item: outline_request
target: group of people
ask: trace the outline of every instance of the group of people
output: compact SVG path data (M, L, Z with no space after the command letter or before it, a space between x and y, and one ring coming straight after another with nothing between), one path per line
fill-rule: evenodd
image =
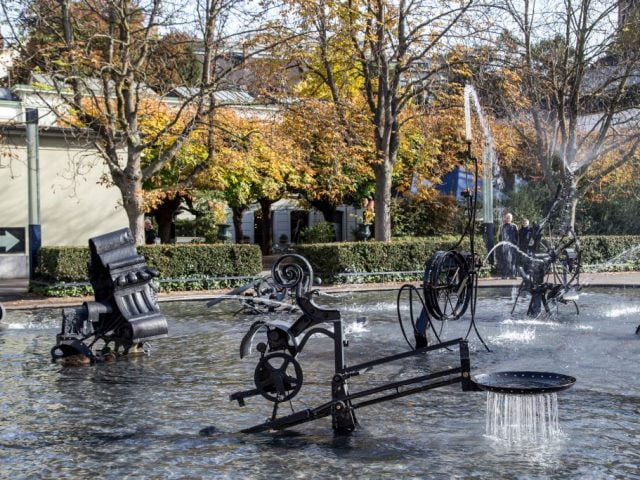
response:
M499 231L498 240L501 242L507 242L516 246L519 250L528 255L533 253L534 240L533 237L533 228L527 218L523 219L519 229L513 222L513 214L507 213L504 217L503 223ZM516 278L516 270L518 265L520 256L517 251L509 245L506 244L501 246L501 259L500 263L502 278Z

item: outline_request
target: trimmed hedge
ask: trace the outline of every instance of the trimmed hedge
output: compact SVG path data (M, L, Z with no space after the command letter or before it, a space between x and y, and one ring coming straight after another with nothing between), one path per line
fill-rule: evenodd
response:
M333 243L295 246L296 252L308 258L316 273L325 281L337 283L345 283L387 281L402 281L422 278L422 273L425 261L437 250L446 250L457 243L459 237L451 236L442 236L417 239L396 241L388 243L374 242ZM487 253L482 240L479 236L476 240L476 252L483 257ZM465 238L460 247L464 252L469 250L469 239Z
M459 239L454 236L431 237L403 239L389 243L371 242L337 243L298 245L295 250L309 259L315 271L325 282L338 283L354 283L417 280L421 279L425 261L436 251L451 248ZM198 245L175 245L139 246L138 252L144 255L149 265L160 271L160 290L170 291L224 288L246 283L246 279L225 279L221 277L256 277L262 269L260 248L256 245L230 245L226 244ZM88 247L45 247L40 250L36 282L32 284L32 290L49 295L69 295L92 294L92 288L82 282L87 282ZM581 239L583 271L627 271L640 269L640 247L627 258L622 258L614 264L606 262L627 250L640 245L640 236L585 236ZM483 257L486 253L482 238L476 237L476 252ZM469 248L469 239L465 239L460 248L466 252ZM481 275L488 275L488 268L481 269Z
M582 264L587 265L596 266L605 263L619 255L625 251L640 245L640 236L630 236L588 236L580 237L581 242ZM621 258L617 264L629 263L633 264L638 262L640 258L640 251L636 251L635 254L631 254L626 258Z
M137 252L143 255L150 266L158 270L161 290L190 290L227 287L244 281L221 280L221 277L256 277L262 269L261 249L255 245L216 244L208 245L186 244L188 245L169 245L137 246ZM73 284L88 281L87 266L90 256L88 247L43 247L39 252L36 282L32 285L32 289L50 295L92 293L91 286ZM69 281L73 285L66 285Z
M296 246L296 252L308 258L317 274L325 281L336 283L351 283L417 280L421 279L425 261L436 251L449 248L457 241L457 237L449 236L416 238L388 243L370 242L344 243L334 243ZM625 251L640 244L640 236L581 236L582 262L585 271L625 271L640 269L640 248L632 255L613 264L604 263ZM487 254L483 241L479 236L476 240L476 252L483 257ZM459 248L466 252L469 248L469 242L467 238ZM481 268L481 277L488 274L488 267Z

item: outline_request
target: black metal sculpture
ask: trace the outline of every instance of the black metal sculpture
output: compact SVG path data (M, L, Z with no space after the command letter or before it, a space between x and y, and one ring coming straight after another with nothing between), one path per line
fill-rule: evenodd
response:
M428 345L427 330L431 328L438 342L443 342L442 335L444 321L460 319L470 308L470 324L464 339L466 340L472 329L489 352L489 349L478 330L475 321L475 317L479 272L482 262L475 252L475 232L478 190L478 162L471 150L471 143L467 142L467 155L474 168L474 190L465 190L462 195L466 200L467 224L464 231L456 244L447 250L435 252L426 262L423 280L423 297L409 285L403 286L398 297L398 317L406 341L412 346L406 334L400 309L400 297L405 289L409 290L410 319L415 339L415 349ZM414 320L412 295L414 291L421 301L423 307L417 320ZM469 252L460 252L459 248L467 233L469 237ZM441 322L439 332L434 327L432 320Z
M254 388L232 394L229 398L244 406L247 398L261 396L274 404L271 420L243 430L243 432L254 432L283 429L331 415L333 428L337 433L349 433L357 427L355 411L359 408L460 382L463 390L477 390L470 377L470 364L468 344L461 338L424 347L355 365L347 365L345 350L349 343L345 341L343 322L339 311L322 307L314 303L313 298L317 292L306 289L305 279L312 278L313 272L308 262L299 263L300 255L284 255L273 265L273 277L280 287L294 290L297 304L303 314L291 324L280 320L255 322L241 341L240 356L245 357L251 350L251 345L258 332L265 333L265 340L256 344L260 356L254 372ZM278 408L281 403L290 401L300 393L304 379L302 366L297 358L313 335L323 335L333 339L334 374L331 380L331 400L315 408L307 408L278 418ZM362 375L374 367L431 351L450 348L459 346L460 366L415 377L356 392L349 392L349 378ZM305 271L302 266L308 266L309 270Z
M544 234L545 227L549 224L558 207L562 207L566 211L571 199L570 179L563 185L559 186L555 198L549 207L543 220L538 224L534 224L532 237L533 243L531 250L533 254L528 256L521 253L522 265L518 268L522 279L511 313L514 312L522 292L530 292L530 300L527 312L528 316L536 316L540 314L543 306L546 313L551 313L551 305L555 305L572 303L579 315L579 307L577 303L580 289L581 257L581 251L579 238L566 219L566 212L561 212L560 225L560 233L555 239L550 234L546 240Z
M284 286L275 279L273 273L234 289L223 295L209 301L206 307L213 307L227 300L239 301L241 308L235 313L262 314L281 312L297 313L300 311L295 301L296 293L295 289ZM321 282L318 278L314 278L311 267L305 258L296 254L287 254L288 261L294 261L301 265L304 271L312 273L303 279L303 290L308 291L312 285L317 285Z
M487 374L475 375L474 380L478 387L482 390L498 393L520 395L536 395L548 393L553 393L568 389L576 383L576 378L571 376L554 373L534 371L507 371Z
M95 293L95 301L86 302L79 308L63 309L62 330L56 337L56 345L50 350L54 360L80 354L89 358L92 362L97 359L97 345L101 353L110 352L118 354L127 354L132 348L142 347L142 341L166 336L168 331L166 319L160 312L151 283L157 272L147 266L144 257L137 254L133 237L130 230L127 228L89 239L89 246L91 257L88 266L89 279Z

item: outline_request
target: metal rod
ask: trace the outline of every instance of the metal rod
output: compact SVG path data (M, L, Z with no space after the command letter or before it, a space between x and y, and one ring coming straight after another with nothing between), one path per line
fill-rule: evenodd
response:
M463 378L459 377L456 377L451 379L441 381L436 383L410 389L405 391L387 395L362 402L357 404L353 404L352 408L356 409L379 403L403 397L425 391L461 382Z
M377 393L392 389L396 389L400 387L434 379L443 377L448 375L461 374L464 370L458 367L438 372L431 374L413 378L407 380L399 381L362 391L349 394L348 399L353 400Z
M335 371L337 373L345 371L344 346L343 337L343 323L341 319L333 322L334 326L333 338L334 340L334 349Z
M369 368L375 366L387 363L420 354L453 346L462 342L461 338L456 339L445 342L398 354L352 366L346 367L343 372L352 372Z

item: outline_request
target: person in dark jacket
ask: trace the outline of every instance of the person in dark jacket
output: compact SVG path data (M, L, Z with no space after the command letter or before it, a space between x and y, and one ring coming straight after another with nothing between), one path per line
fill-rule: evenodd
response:
M533 252L534 241L533 236L533 228L530 224L529 220L525 218L522 222L518 234L518 247L521 252L518 252L518 265L527 270L528 261L527 256L531 256Z
M524 218L522 222L521 226L518 233L518 246L520 250L530 256L533 252L533 229L528 219Z
M503 242L507 242L517 247L518 243L518 230L515 224L513 224L513 217L511 213L507 213L504 217L504 222L500 228L499 237L499 241ZM515 252L514 248L507 244L502 245L502 278L515 278Z
M152 221L148 218L146 218L144 222L145 234L145 244L155 244L156 242L157 236L156 232L153 228Z

